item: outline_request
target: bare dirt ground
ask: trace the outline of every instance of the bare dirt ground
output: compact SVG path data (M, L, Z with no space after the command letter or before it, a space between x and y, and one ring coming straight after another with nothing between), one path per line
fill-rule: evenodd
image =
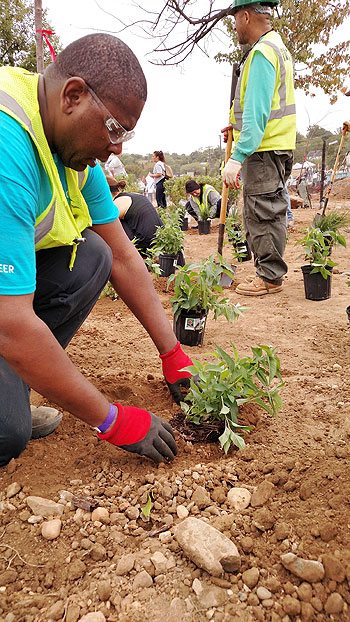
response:
M230 299L251 307L233 326L221 318L215 323L209 315L203 348L184 348L191 357L204 361L217 344L229 351L232 341L241 356L249 354L252 346L263 344L276 346L285 385L282 410L276 420L257 410L255 429L248 435L246 451L231 449L226 457L216 444L190 444L178 436L179 455L172 464L159 467L99 440L93 430L67 413L55 433L41 440L31 441L21 456L0 472L0 622L38 622L52 620L75 622L87 614L89 622L128 622L189 621L280 622L350 620L350 388L350 327L346 314L350 293L344 272L350 269L350 231L345 233L349 248L336 251L331 299L319 302L305 300L298 247L293 246L303 228L311 222L316 210L294 209L295 225L289 236L286 254L289 270L282 293L255 298L238 297L233 287L225 290ZM147 408L169 420L180 410L174 405L162 377L159 357L145 332L120 300L101 299L67 350L77 367L111 400ZM205 519L236 543L241 557L241 569L217 579L196 567L183 553L173 536L173 529L187 512L194 517ZM59 537L49 541L42 536L42 518L34 518L25 498L33 494L64 504ZM282 566L280 556L289 552L324 563L325 577L313 583L303 581ZM237 511L228 503L227 492L236 485L252 491L265 480L273 484L271 496L260 506ZM209 236L199 236L195 229L186 233L185 255L187 262L216 254L218 229L215 223ZM71 494L88 494L108 513L99 519L72 504ZM155 284L171 321L170 296L162 280ZM253 271L252 261L238 265L235 285ZM153 504L150 521L145 522L139 512L152 491ZM330 206L350 208L350 197L337 194ZM37 405L46 403L39 395L32 398ZM226 246L225 258L232 259Z

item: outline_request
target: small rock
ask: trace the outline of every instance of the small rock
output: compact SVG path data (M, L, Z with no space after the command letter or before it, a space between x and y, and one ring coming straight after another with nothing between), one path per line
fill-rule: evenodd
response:
M156 574L160 574L165 572L167 569L167 559L161 552L157 551L151 556L151 561L153 564L155 568Z
M289 595L286 595L282 600L282 607L285 613L289 615L295 616L299 614L301 610L301 604L299 600Z
M92 612L85 615L81 618L80 618L79 622L106 622L106 619L104 615L101 611L97 611L99 612Z
M258 587L256 593L258 597L261 601L265 600L270 599L272 595L270 591L264 587L260 586L262 587Z
M288 538L290 530L288 524L287 524L283 522L279 522L275 524L274 531L276 538L276 539L280 541L285 539Z
M109 517L109 513L107 509L103 507L96 507L93 511L91 517L92 522L96 521L100 521L102 523L109 523L110 521Z
M300 487L299 494L301 500L306 500L308 499L314 494L315 490L315 486L313 482L309 481L306 481L302 483Z
M312 597L312 588L310 584L305 582L303 582L297 589L298 596L300 600L306 602L310 602Z
M17 465L16 461L13 457L8 464L7 466L7 470L8 474L12 474L15 472Z
M199 596L199 594L203 591L203 587L201 581L200 583L199 579L195 578L192 584L192 588L196 595Z
M29 496L25 499L27 503L35 515L39 515L44 517L57 516L62 516L64 509L64 505L41 497L33 496Z
M62 620L65 608L65 604L63 600L60 600L55 603L51 605L51 606L46 613L47 619L52 620L59 621L57 620Z
M342 565L334 556L325 554L322 558L322 560L325 570L325 575L326 577L339 583L343 582L345 578L345 569Z
M344 601L342 597L337 593L332 593L328 598L325 604L325 609L326 613L331 614L335 614L340 613L343 611L344 607Z
M204 487L200 486L198 486L194 492L191 498L191 501L200 509L207 507L211 504L211 499L208 493Z
M133 589L135 590L141 588L147 588L152 586L153 582L152 578L146 570L144 570L136 574L136 575L133 582Z
M6 570L0 574L0 587L7 586L7 585L16 581L18 576L16 571L12 569L7 569L9 570Z
M324 542L328 542L336 537L337 533L337 528L335 524L331 522L326 522L328 523L323 523L319 528L320 537Z
M22 486L17 482L13 482L7 487L6 494L7 498L10 498L15 496L21 490Z
M237 511L241 511L249 506L251 498L251 493L247 489L235 487L228 492L227 499L231 506Z
M242 573L242 579L245 585L251 589L255 587L257 584L259 579L260 573L259 569L255 567L249 569Z
M78 559L76 559L71 562L68 567L68 578L71 580L75 580L81 577L85 574L86 568L86 567L85 563Z
M255 511L253 519L253 525L263 532L270 529L274 526L275 522L275 518L271 511L267 508L259 508Z
M44 538L48 540L52 540L57 538L60 534L62 524L60 519L50 519L52 520L45 521L42 525L41 529L41 533Z
M109 580L99 581L97 588L97 592L99 597L101 601L108 601L111 595L112 591L112 589L111 584Z
M314 614L315 616L315 611L311 604L308 602L302 602L301 605L301 618L303 622L311 622L315 619Z
M201 607L205 608L220 607L224 605L228 601L228 597L227 590L223 590L221 587L211 586L213 587L205 588L197 597Z
M135 563L135 556L132 554L128 554L123 556L119 559L119 560L115 571L116 575L121 576L128 574L133 568Z
M178 518L183 519L187 518L189 514L189 512L185 506L183 505L179 505L176 510Z
M66 622L78 622L79 617L80 613L80 607L78 604L74 603L68 603L67 607L66 616Z
M292 553L288 553L281 556L281 560L284 567L297 576L302 579L311 583L320 582L323 578L325 573L324 566L320 562L312 560L307 560L300 558L296 555Z
M248 553L252 551L254 546L254 542L252 538L250 536L246 536L242 538L240 542L242 548L245 553Z
M224 571L223 567L219 561L224 558L236 558L240 562L240 557L237 548L233 542L216 529L200 519L189 517L180 523L175 528L175 537L178 543L188 557L199 567L204 569L211 575L220 577Z
M105 559L107 555L107 552L104 546L98 543L96 543L91 547L90 551L90 555L94 561L101 561Z
M256 507L264 505L274 494L276 490L274 484L266 480L264 480L257 488L253 493L251 499L251 506Z
M127 508L125 512L126 516L131 520L137 520L140 514L140 512L138 508L134 506L131 506Z

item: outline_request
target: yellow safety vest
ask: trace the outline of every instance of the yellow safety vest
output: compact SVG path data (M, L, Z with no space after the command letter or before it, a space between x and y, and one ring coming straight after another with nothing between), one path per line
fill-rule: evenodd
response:
M70 268L72 269L81 232L92 224L88 208L81 191L86 181L88 173L88 167L81 173L65 167L65 171L70 203L69 205L48 143L45 135L39 110L38 91L39 74L34 74L20 68L0 67L0 109L15 119L28 132L34 143L38 152L41 162L48 177L52 193L50 200L44 211L37 218L35 224L35 250L68 245L73 247Z
M211 191L217 192L214 187L208 184L205 184L203 188L202 202L200 202L199 197L194 197L196 196L191 195L191 200L192 200L197 204L199 208L208 206L208 197Z
M276 79L270 115L262 141L256 151L289 150L295 149L296 133L296 113L293 74L293 64L291 56L278 33L271 31L265 35L253 48L249 54L243 66L236 88L234 102L230 112L230 118L233 128L234 141L237 145L242 128L242 124L245 96L251 63L255 53L259 50L276 69Z

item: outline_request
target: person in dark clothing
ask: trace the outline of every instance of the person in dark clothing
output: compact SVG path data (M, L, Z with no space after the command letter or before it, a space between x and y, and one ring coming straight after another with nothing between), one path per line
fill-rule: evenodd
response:
M112 176L106 176L107 181L114 201L119 210L119 216L121 224L126 234L130 240L136 240L136 247L142 257L145 257L153 241L157 227L164 225L156 210L147 198L141 194L135 193L123 192L127 182L124 180L116 181Z

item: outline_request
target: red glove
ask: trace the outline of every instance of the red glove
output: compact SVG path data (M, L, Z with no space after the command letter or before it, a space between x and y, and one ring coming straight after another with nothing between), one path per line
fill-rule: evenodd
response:
M191 373L187 371L181 371L182 368L192 366L193 363L187 354L184 353L178 341L176 345L172 350L167 353L160 355L162 362L163 373L170 391L176 403L180 403L183 398L180 387L181 385L189 388Z
M108 432L104 433L98 432L98 436L102 439L107 441L130 452L146 456L158 463L165 460L172 460L177 453L177 448L172 428L168 423L159 417L145 410L134 407L125 407L118 403L114 403L118 410L117 418L113 426Z

